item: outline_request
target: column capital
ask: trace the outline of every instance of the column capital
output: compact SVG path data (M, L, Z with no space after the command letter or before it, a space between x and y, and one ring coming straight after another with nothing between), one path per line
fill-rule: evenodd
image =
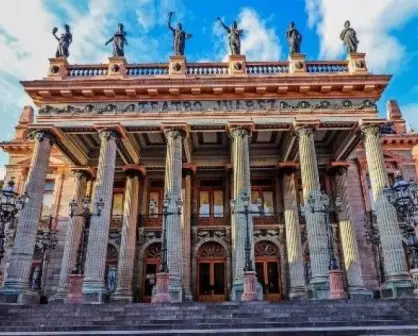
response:
M121 138L120 137L119 133L114 130L108 129L104 129L99 131L99 135L100 139L108 141L111 139L117 140Z
M121 167L121 168L124 173L128 176L146 176L146 168L144 165L140 164L127 164Z
M76 170L72 172L74 173L73 174L75 178L75 179L80 181L84 179L88 180L87 179L91 176L86 171L82 170Z
M185 132L183 129L179 128L167 128L169 129L164 129L164 133L165 137L167 140L172 139L183 138L185 134Z
M318 123L294 123L293 127L295 132L299 137L304 136L309 136L307 137L313 136L318 126Z
M51 142L49 143L53 146L56 140L56 139L55 135L51 132L50 132L43 130L36 130L32 132L31 131L30 137L34 140L40 142L47 140Z
M277 169L278 167L280 173L286 175L291 175L295 173L300 167L300 164L297 162L281 162L277 165Z
M227 124L227 128L229 132L233 138L238 137L251 136L252 132L255 128L255 126L254 122L249 121L247 122L234 122Z
M335 175L342 175L346 172L348 168L351 164L350 162L342 161L331 161L327 167L327 170L330 174Z

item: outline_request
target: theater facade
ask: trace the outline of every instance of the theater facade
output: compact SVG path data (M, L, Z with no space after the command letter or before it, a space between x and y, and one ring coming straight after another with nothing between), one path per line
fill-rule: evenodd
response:
M39 109L36 118L31 107L24 107L13 139L0 144L9 155L5 181L14 177L17 192L27 191L30 201L6 230L6 255L2 262L3 284L0 294L2 302L30 302L41 293L51 301L66 300L79 290L85 302L123 301L132 302L150 302L155 291L156 275L164 257L168 270L171 301L217 301L240 300L244 289L244 269L250 267L257 275L257 299L271 301L308 298L325 299L330 297L330 260L332 254L342 275L342 290L350 299L375 296L385 298L411 296L414 289L407 250L395 209L383 195L383 189L400 169L406 179L416 177L417 133L408 132L396 101L387 102L387 119L380 116L376 103L392 77L368 72L365 54L350 53L345 61L308 61L303 54L291 54L286 62L247 62L244 55L231 55L226 63L188 63L184 56L172 56L166 64L131 64L123 57L110 57L108 64L72 65L63 57L51 59L48 72L44 79L22 82L23 87ZM324 193L329 197L328 211L310 211L311 206L321 209Z

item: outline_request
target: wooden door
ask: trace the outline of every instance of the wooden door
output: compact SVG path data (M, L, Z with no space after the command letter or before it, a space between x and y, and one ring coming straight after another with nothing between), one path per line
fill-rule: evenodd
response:
M272 243L267 241L260 242L255 245L255 259L256 271L258 280L263 287L264 299L267 301L278 301L282 299L283 295L281 283L280 260L279 248Z
M225 301L227 292L226 275L226 253L223 247L217 243L206 243L202 245L198 252L197 265L198 274L197 279L197 284L198 300L208 302Z
M149 246L145 254L143 263L142 272L142 277L141 300L143 302L151 302L152 297L153 289L156 283L156 276L158 269L160 265L161 247L161 243L154 243Z

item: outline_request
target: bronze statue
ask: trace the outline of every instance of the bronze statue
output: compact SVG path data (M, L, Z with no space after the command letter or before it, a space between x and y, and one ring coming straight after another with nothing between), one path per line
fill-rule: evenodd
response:
M346 46L348 54L349 53L356 53L358 48L359 40L357 39L357 35L355 30L354 29L350 27L350 21L347 20L344 25L345 27L343 31L341 32L340 37Z
M56 57L69 57L69 46L71 45L72 41L72 35L70 31L70 28L68 24L64 25L65 32L61 34L60 38L55 34L58 32L58 28L54 27L52 33L58 42L58 46L56 52Z
M230 51L231 55L240 55L241 51L241 37L244 32L243 30L239 29L238 30L238 25L236 21L234 20L231 26L232 27L228 27L218 16L217 20L218 20L229 35L229 43Z
M124 31L124 27L122 23L119 23L117 32L104 44L107 45L111 42L112 42L113 48L113 56L116 57L124 57L124 48L125 44L128 45L128 42L126 36L126 32Z
M174 12L170 12L168 15L168 28L172 31L173 35L173 45L172 47L175 55L184 55L185 45L185 40L190 38L193 36L183 31L181 23L178 23L176 28L171 27L171 19L174 14Z
M288 29L286 33L286 37L288 41L289 45L289 53L292 54L296 53L300 53L302 38L302 36L297 29L294 22L291 22Z

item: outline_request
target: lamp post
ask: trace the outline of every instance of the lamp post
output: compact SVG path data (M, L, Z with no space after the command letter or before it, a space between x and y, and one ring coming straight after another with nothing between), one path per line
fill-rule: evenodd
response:
M417 183L413 181L405 181L400 171L395 172L395 182L390 186L386 186L383 191L388 200L395 208L399 216L405 221L405 225L402 229L403 233L407 240L407 245L412 261L410 272L414 281L415 288L413 293L418 297L418 241L415 229L417 222L416 218L418 207L417 193L418 189Z
M69 288L66 303L83 303L82 287L84 275L84 268L88 241L90 221L93 216L101 217L102 213L105 204L102 198L96 202L96 213L91 211L91 201L90 197L86 196L81 201L82 211L76 214L77 208L79 205L75 199L72 199L69 204L69 215L72 220L76 217L83 217L83 226L79 244L77 251L76 263L71 275L69 277Z
M325 225L327 226L328 234L329 271L330 291L329 295L329 299L346 299L347 295L344 289L342 274L341 270L339 268L335 255L333 239L333 229L330 220L330 202L329 198L325 192L321 190L320 196L317 201L313 193L310 194L307 200L307 207L304 209L302 209L305 215L308 210L312 213L322 213L324 216ZM342 203L341 198L337 197L335 204L337 208L341 207Z
M243 210L237 210L237 204L236 200L231 200L230 204L232 214L244 214L246 221L246 228L245 251L244 281L244 290L241 299L243 301L257 301L257 294L256 289L257 281L256 272L254 271L253 262L251 256L251 250L252 250L250 237L249 220L249 214L262 214L262 203L260 198L256 202L259 211L253 211L249 209L250 203L250 198L248 194L244 193L240 196L241 205L242 203Z
M170 196L166 194L164 199L163 206L163 237L161 255L160 263L158 272L156 276L156 283L155 292L152 298L152 303L171 303L171 297L169 291L169 274L167 252L168 254L167 245L167 220L168 216L176 215L180 216L183 203L180 198L176 201L177 211L170 210L173 201Z
M4 256L5 251L4 247L5 239L5 227L8 222L13 222L18 212L22 210L29 200L29 197L26 192L20 195L15 191L15 187L14 176L8 182L6 187L4 188L4 183L2 180L0 183L0 264Z

